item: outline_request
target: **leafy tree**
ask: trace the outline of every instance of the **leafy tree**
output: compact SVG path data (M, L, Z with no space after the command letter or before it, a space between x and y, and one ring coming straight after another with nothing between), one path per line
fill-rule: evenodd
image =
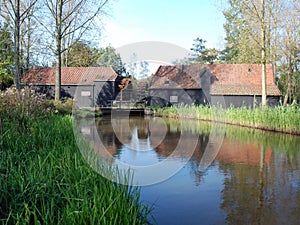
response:
M96 58L96 64L99 66L107 67L111 66L118 74L124 74L126 71L120 55L120 54L116 52L116 49L110 46L109 46L105 48L101 48L100 50L96 51L97 52L95 56Z
M280 47L277 53L278 54L277 58L279 59L278 65L279 79L279 84L281 89L284 96L283 105L299 100L300 78L300 32L299 34L300 26L300 1L293 1L291 2L287 2L283 5L280 6L283 11L282 15L285 19L284 25L280 30L278 39Z
M149 63L146 61L140 61L139 66L138 78L141 79L147 78L149 74L150 70L149 69Z
M13 66L13 57L14 59L13 52L13 44L12 35L9 30L8 25L8 23L4 23L2 26L0 23L0 90L2 90L13 82L13 70L12 72Z
M138 75L138 57L136 53L133 53L130 58L130 63L129 61L126 65L126 69L128 76L130 76L134 78L136 78Z
M222 59L226 63L260 63L260 53L255 38L258 40L259 36L254 36L254 34L259 34L256 26L254 30L251 27L251 19L248 15L247 8L243 1L234 0L230 0L228 3L228 8L223 11L223 14L226 20L224 27L226 35L226 44L225 48L222 52Z
M67 54L62 55L64 56L62 60L67 67L86 67L91 66L95 64L95 57L93 54L93 49L87 44L82 41L76 41L78 42L74 42L69 48L67 52L69 53Z
M207 48L206 49L205 44L207 41L202 39L198 37L194 41L192 49L191 47L192 54L192 58L191 58L188 60L192 63L211 64L215 63L218 60L219 52L217 49L213 48Z
M300 35L299 31L300 27L300 2L291 0L254 0L248 1L228 0L227 8L223 11L226 21L224 25L226 36L226 48L222 51L220 59L226 63L260 63L264 66L267 63L272 63L275 75L276 74L279 86L284 96L284 105L299 99L299 91L300 87L299 76L299 69ZM266 86L262 83L262 90ZM264 82L264 74L262 74L262 79Z
M107 67L111 67L119 74L125 73L125 68L121 58L120 54L116 52L116 49L110 46L103 48L98 49L90 46L89 44L82 41L77 41L72 44L67 51L67 54L62 55L64 56L62 61L64 62L66 66L71 67L85 67L94 66Z
M226 34L226 47L222 54L223 55L222 59L230 63L262 63L262 106L266 106L266 64L272 62L276 62L276 54L273 53L276 49L277 20L276 21L278 10L278 0L263 0L259 1L255 0L248 1L228 0L228 8L223 11L226 21L224 26Z
M18 0L12 1L14 0L1 0L1 6L0 8L1 16L5 18L9 17L11 22L11 28L13 29L14 33L14 82L18 90L20 89L20 85L21 61L22 57L21 50L21 40L22 42L21 33L22 25L24 21L30 14L31 10L35 5L37 1L38 0L30 0L24 1Z

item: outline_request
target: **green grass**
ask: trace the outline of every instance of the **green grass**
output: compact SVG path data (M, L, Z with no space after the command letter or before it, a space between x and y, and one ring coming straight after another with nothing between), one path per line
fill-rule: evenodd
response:
M167 117L165 118L186 119L184 118L212 121L250 127L272 131L275 131L293 134L300 134L300 106L291 105L287 107L280 106L273 108L266 107L262 109L261 108L257 108L253 110L245 107L239 108L233 108L225 109L218 107L196 106L185 106L181 105L176 107L162 108L156 110L156 116Z
M212 133L220 137L219 135L225 135L226 138L234 142L254 144L257 146L263 146L266 148L271 148L275 152L285 154L287 155L291 163L295 162L300 152L300 137L288 134L284 134L277 132L267 132L260 130L248 128L237 126L233 126L215 123L207 122L199 120L181 120L169 119L165 118L165 123L180 127L184 131L188 131L194 134L204 135L208 136ZM217 134L218 130L222 130L226 132L224 133Z
M0 167L0 224L146 224L149 210L139 202L139 189L130 186L114 183L104 178L90 168L83 158L78 149L73 133L71 116L49 115L45 117L30 119L26 126L20 128L19 120L7 119L3 118L0 127L1 136ZM117 176L118 170L111 168L111 176Z

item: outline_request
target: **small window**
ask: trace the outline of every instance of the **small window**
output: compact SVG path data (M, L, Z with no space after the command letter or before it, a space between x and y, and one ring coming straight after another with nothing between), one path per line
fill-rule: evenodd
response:
M165 80L164 83L164 85L169 85L169 80Z
M39 77L38 76L37 81L41 81L42 79L43 78Z
M170 102L173 103L177 103L178 101L178 96L170 96Z
M86 97L92 96L91 95L90 91L81 91L81 96Z

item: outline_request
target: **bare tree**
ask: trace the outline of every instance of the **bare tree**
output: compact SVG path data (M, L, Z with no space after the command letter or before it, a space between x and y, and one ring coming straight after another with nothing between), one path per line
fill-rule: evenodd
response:
M20 33L21 29L21 25L28 16L29 15L31 10L34 6L36 4L37 0L29 0L25 1L17 0L1 0L1 3L2 7L0 8L1 12L1 16L5 18L9 17L12 22L11 26L14 32L14 47L15 51L14 60L14 83L18 91L20 88L20 84L21 54L20 50L21 42L21 37Z
M21 58L23 55L23 61L22 66L25 71L29 70L30 67L32 63L31 56L31 50L34 45L34 38L35 31L37 31L38 30L36 21L34 19L34 15L37 11L36 9L36 5L34 5L28 12L27 16L24 20L21 27L21 34L20 39L21 47ZM21 7L25 7L22 4Z
M69 45L74 41L78 40L85 34L95 26L96 18L104 13L104 8L107 4L109 0L45 0L44 3L46 5L47 11L45 15L43 15L43 19L39 20L45 29L52 37L55 41L55 45L52 49L55 54L56 62L56 75L55 96L55 100L59 100L61 96L61 76L62 58L62 54L67 50Z

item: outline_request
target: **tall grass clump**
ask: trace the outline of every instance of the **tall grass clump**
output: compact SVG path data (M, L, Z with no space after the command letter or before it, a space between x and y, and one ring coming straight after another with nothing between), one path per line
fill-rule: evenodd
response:
M94 171L90 167L83 158L77 146L72 127L72 117L67 115L63 116L48 112L44 107L42 100L28 99L22 96L22 92L17 94L12 92L13 97L3 93L1 99L0 149L0 224L147 224L148 208L140 204L139 195L139 189L126 185L120 185L104 178ZM14 98L18 101L5 106L8 102L2 98L4 96ZM21 107L16 109L22 116L15 115L13 111L16 107ZM119 173L113 167L111 171L112 176ZM35 104L36 110L29 104Z
M300 107L296 105L282 106L278 106L273 108L269 107L262 108L250 109L246 107L242 107L238 108L230 107L226 109L216 106L202 106L204 105L196 106L179 105L171 107L158 109L156 112L156 116L179 119L180 118L197 119L207 121L212 121L255 128L272 131L276 131L285 133L296 134L300 134Z
M229 108L226 112L226 121L229 123L235 124L257 128L265 130L275 131L293 134L300 134L300 107L294 105L290 105L285 107L283 106L278 106L273 108L267 107L261 108L257 108L253 110L245 107L241 108Z
M8 122L16 126L17 129L21 129L25 128L25 129L29 127L32 120L46 116L50 113L51 109L48 104L47 99L46 101L45 96L34 92L36 91L26 88L25 88L18 92L15 88L10 88L4 92L0 92L0 122Z

